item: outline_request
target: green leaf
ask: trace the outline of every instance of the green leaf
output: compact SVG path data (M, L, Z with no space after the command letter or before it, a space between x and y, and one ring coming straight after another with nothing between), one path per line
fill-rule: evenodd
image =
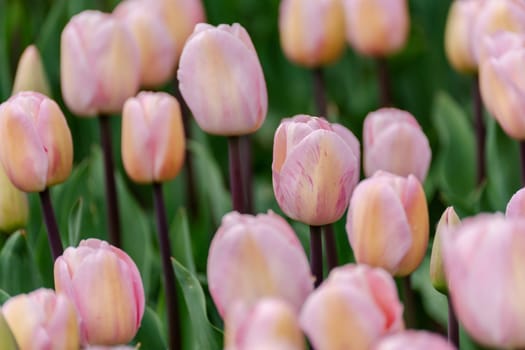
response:
M2 305L11 297L7 292L2 289L0 289L0 305Z
M79 198L72 207L69 215L68 228L69 245L74 247L77 246L80 240L80 233L82 223L83 203L83 199Z
M195 275L197 271L195 265L192 249L190 234L187 215L185 208L180 208L170 228L170 236L173 256L185 266L186 266L190 273Z
M157 315L150 307L146 307L142 320L141 325L139 329L135 338L135 342L140 344L142 349L167 349L163 334L162 327L162 323Z

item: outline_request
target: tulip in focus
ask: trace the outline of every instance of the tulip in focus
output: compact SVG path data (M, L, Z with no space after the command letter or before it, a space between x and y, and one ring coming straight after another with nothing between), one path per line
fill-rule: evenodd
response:
M73 157L73 148L71 134L65 118L57 103L42 94L34 92L22 92L13 96L8 100L0 105L0 160L11 182L19 189L26 192L41 192L47 187L64 182L68 177L72 169Z
M522 188L513 195L507 205L505 215L509 218L516 218L525 217L525 188Z
M5 233L9 234L26 226L28 219L29 206L26 194L17 189L11 182L7 176L1 164L0 165L0 233Z
M23 52L18 63L12 94L15 94L22 91L32 91L41 93L48 96L52 94L39 51L35 45L30 45Z
M403 306L399 300L395 283L392 277L384 270L363 265L356 265L350 264L333 270L327 280L316 290L310 295L302 309L300 317L300 325L308 337L313 347L318 350L342 349L349 350L357 350L368 349L376 340L385 335L405 329L402 316Z
M340 219L347 207L350 197L359 177L359 143L355 137L349 130L338 124L332 124L321 118L299 115L292 118L284 119L277 130L274 137L272 172L274 193L278 203L283 212L291 218L310 225L318 226L332 223Z
M363 130L364 156L364 168L365 174L368 178L380 169L404 177L413 174L421 183L425 180L431 160L431 150L426 136L415 118L408 112L393 108L383 108L368 114L364 122Z
M455 350L455 347L448 342L442 336L425 331L407 330L390 335L383 338L374 345L371 350L408 350L406 349L415 350Z
M7 350L19 350L15 339L1 311L0 314L0 349Z
M176 99L167 93L140 92L136 98L128 99L124 106L122 124L122 158L126 172L133 181L141 183L163 182L173 179L179 172L184 162L185 141L180 108Z
M383 172L378 172L374 176L359 183L354 192L349 207L346 226L347 234L357 262L383 268L395 276L406 276L413 272L420 264L427 250L429 231L429 217L425 195L422 187L418 180L411 174L406 178Z
M110 114L120 112L126 99L135 95L139 88L141 69L139 50L132 35L125 25L111 15L96 11L83 11L72 18L65 27L61 35L61 84L64 100L69 109L79 116L93 116L99 114Z
M28 294L23 294L10 298L2 307L2 312L16 340L20 350L45 350L49 349L58 350L64 350L79 349L80 345L79 331L75 309L73 305L67 297L48 289L39 289Z
M58 293L64 293L74 303L79 315L82 344L101 345L115 345L127 343L133 339L140 325L144 311L145 303L144 290L139 272L135 264L125 252L98 239L88 239L81 242L77 248L70 247L65 250L63 255L56 260L54 268L55 287Z
M363 55L374 56L387 56L401 49L405 44L409 33L410 21L407 0L343 0L346 18L346 33L347 39L354 49Z
M181 94L192 112L200 128L208 133L225 136L237 136L253 133L260 127L266 118L267 108L267 96L266 85L262 69L253 44L246 30L238 23L231 25L220 25L216 27L206 24L198 24L185 46L181 56L178 73Z
M288 59L297 64L309 67L315 67L334 62L342 55L345 45L344 28L345 24L343 8L341 0L282 0L280 5L279 22L280 41L284 52Z

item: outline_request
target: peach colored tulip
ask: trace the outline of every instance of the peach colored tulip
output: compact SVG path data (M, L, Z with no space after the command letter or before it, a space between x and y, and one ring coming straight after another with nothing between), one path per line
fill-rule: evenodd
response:
M341 0L282 0L280 5L279 20L280 41L284 52L288 59L297 64L309 67L313 67L331 63L336 60L342 55L345 44L344 30L345 30L344 14Z
M374 176L358 183L351 200L348 212L346 228L349 240L357 262L384 268L395 276L405 276L411 273L419 266L427 250L429 231L429 221L427 205L424 191L418 180L412 174L406 178L383 172L378 172Z
M79 116L92 116L98 114L106 114L119 113L126 99L135 95L139 87L141 71L139 52L137 45L132 35L125 25L112 16L98 11L89 10L77 14L68 22L61 35L61 83L64 100L69 109Z
M383 108L368 114L364 122L363 130L364 158L364 170L367 177L372 176L377 170L383 170L401 176L406 176L413 174L421 183L425 180L431 159L431 150L426 136L415 118L408 112L393 108Z
M28 219L29 206L26 194L19 190L12 184L0 163L0 233L5 233L9 234L26 226Z
M522 188L513 195L507 204L506 211L505 215L510 218L516 218L525 217L525 188Z
M220 25L216 27L205 24L198 24L183 50L179 66L178 75L182 95L192 112L199 126L208 133L226 136L243 135L255 132L265 120L267 111L267 96L266 85L262 69L254 47L248 34L242 26L236 23L232 25Z
M336 124L332 124L321 118L299 115L292 118L284 119L275 134L274 138L272 172L274 193L278 203L285 214L294 219L310 225L322 225L332 223L340 219L347 207L350 197L359 177L359 143L355 137L348 129Z
M525 275L522 270L525 263L525 219L506 218L501 214L483 214L475 217L463 220L458 229L453 231L445 231L441 238L444 264L450 294L458 319L472 337L482 345L503 349L516 349L525 347L525 303L523 297L525 290Z
M1 309L0 311L0 349L7 350L19 350L15 339L10 328L2 314Z
M48 96L52 94L39 51L35 45L30 45L23 52L19 60L12 92L13 95L22 91L32 91L41 93Z
M144 290L139 272L135 264L127 254L121 250L97 239L82 240L77 248L70 247L65 250L63 255L55 261L54 272L55 285L57 292L66 294L75 305L79 315L82 343L94 345L116 345L126 343L132 340L139 328L144 311L145 303Z
M343 0L346 18L346 35L349 42L356 51L364 55L375 56L385 56L393 53L399 50L404 46L408 36L410 24L410 19L406 0Z
M179 173L184 161L185 140L181 114L179 104L175 98L166 93L140 92L136 98L128 99L124 105L122 125L122 158L126 172L133 181L141 183L163 182L173 179Z
M260 214L256 216L244 215L234 212L225 215L219 228L211 244L208 257L207 272L210 293L221 316L226 317L236 302L244 302L248 307L263 298L270 297L281 298L292 306L294 312L298 313L304 301L313 289L313 281L305 253L293 230L284 219L270 211L268 214Z
M349 350L358 350L367 349L381 336L402 330L404 326L402 315L403 311L403 306L399 300L395 283L391 276L384 270L363 265L356 265L350 264L333 270L327 280L315 291L310 295L302 309L300 317L300 324L315 349L320 350L342 349Z
M424 331L406 330L408 331L399 332L395 334L389 335L383 338L374 345L371 350L408 350L406 349L415 350L453 350L457 349L446 340L446 339L439 335Z
M0 160L11 182L19 189L26 192L42 192L46 187L60 183L66 180L72 170L73 152L72 137L65 118L57 103L42 94L34 92L20 92L0 105Z
M72 303L65 296L48 289L39 289L28 294L23 294L10 298L2 307L2 312L19 346L20 350L45 350L49 349L58 350L64 350L79 349L80 345L79 331L75 309Z

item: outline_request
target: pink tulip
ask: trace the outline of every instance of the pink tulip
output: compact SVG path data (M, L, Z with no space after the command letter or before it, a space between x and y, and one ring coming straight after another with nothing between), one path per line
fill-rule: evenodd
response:
M38 92L51 97L51 91L39 51L36 46L30 45L23 52L19 60L12 92L13 95L22 91L31 91Z
M450 296L459 320L473 338L483 345L496 348L515 349L525 347L525 304L522 297L525 292L525 275L522 270L525 263L525 220L506 218L500 214L484 214L464 220L457 230L444 232L441 238L445 272L447 277Z
M410 113L394 108L384 108L368 114L364 122L363 132L364 154L364 170L367 177L372 176L377 170L384 170L400 176L406 176L413 174L421 183L425 180L431 159L431 151L428 140L417 121Z
M108 114L120 112L126 99L135 95L139 87L141 68L138 46L126 26L111 15L96 11L83 11L72 18L63 30L61 37L61 83L64 100L69 109L80 116L90 116L98 114Z
M415 350L455 350L455 347L448 342L441 336L429 332L423 331L408 330L387 336L383 338L374 345L371 350L408 350L406 349Z
M507 205L505 215L510 218L516 218L525 217L525 188L522 188L513 195Z
M355 137L348 129L336 124L332 124L321 118L299 115L289 119L284 119L275 134L274 138L272 171L274 192L278 203L285 214L294 219L310 225L322 225L332 223L340 219L347 207L350 197L359 177L359 143Z
M144 290L139 272L135 264L127 254L121 250L97 239L88 239L81 242L77 248L70 247L65 250L63 255L56 260L54 268L55 285L57 292L66 294L75 305L80 321L82 343L96 345L116 345L126 343L132 340L139 328L144 311L145 303Z
M75 309L72 303L65 296L48 289L39 289L28 294L23 294L10 298L2 307L2 312L18 344L20 350L45 350L49 349L58 350L64 350L79 349L80 345L79 331Z
M65 118L57 103L45 96L35 92L22 92L13 96L7 101L0 105L0 160L10 180L16 187L25 192L42 192L46 187L60 183L66 180L71 172L73 160L73 148L71 134Z
M244 302L248 307L263 298L270 297L280 298L289 303L295 312L298 313L304 301L313 289L313 281L305 253L293 230L284 219L270 211L268 214L260 214L256 216L242 215L236 212L231 212L223 217L222 223L214 237L210 247L207 266L208 281L210 293L221 316L226 317L236 302Z
M300 324L315 349L321 350L334 349L356 350L367 349L378 339L384 335L402 330L404 326L402 315L403 307L398 298L395 282L389 274L384 270L363 265L349 265L333 269L327 280L315 291L310 295L302 309L300 317Z
M226 136L231 136L249 134L255 132L265 120L267 111L267 96L266 85L262 69L254 47L246 30L240 24L212 26L205 24L198 24L195 28L194 32L187 42L182 53L178 73L181 93L192 112L199 126L208 133Z
M389 173L379 172L374 176L359 183L353 194L348 212L346 228L349 240L357 262L384 268L392 274L398 276L405 276L411 273L419 266L427 250L429 231L429 221L427 205L424 191L418 180L412 174L407 178L400 177Z

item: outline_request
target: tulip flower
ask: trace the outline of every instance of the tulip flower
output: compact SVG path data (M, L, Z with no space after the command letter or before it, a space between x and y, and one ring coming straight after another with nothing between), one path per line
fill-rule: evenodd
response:
M507 204L506 211L505 215L510 218L516 218L525 217L525 188L522 188L513 195Z
M399 300L395 283L391 276L384 270L363 265L349 265L333 269L327 280L315 291L310 295L302 309L299 322L314 348L319 350L332 349L358 350L367 349L378 339L384 335L402 330L404 326L402 317L403 306Z
M336 60L342 55L345 43L344 30L344 14L341 0L282 0L280 5L279 20L279 28L281 45L285 54L290 61L308 67L314 67L330 63Z
M15 94L22 91L32 91L41 93L48 96L51 96L51 90L49 84L39 52L36 46L30 45L23 52L18 63L12 94Z
M475 217L463 220L461 226L452 232L445 231L441 238L443 259L450 295L458 318L469 334L480 344L490 347L509 349L525 348L525 304L523 300L525 277L523 273L525 244L525 220L520 218L506 218L500 214L482 214Z
M368 114L364 122L363 130L364 158L364 170L367 177L372 176L377 170L383 170L403 177L413 174L421 183L425 180L431 159L431 151L428 140L417 121L410 113L394 108L383 108Z
M383 268L396 276L407 276L417 268L423 259L427 248L429 232L429 221L427 205L424 191L416 177L410 175L406 178L383 172L378 172L374 176L359 183L354 192L349 207L346 226L347 234L357 262Z
M15 339L8 324L3 316L2 312L0 312L0 348L4 350L19 350Z
M65 295L57 294L52 290L46 289L39 289L28 294L23 294L10 298L2 307L2 312L15 338L20 350L41 350L45 349L62 350L78 349L80 346L79 332L76 313L73 305Z
M439 335L424 331L407 330L386 336L378 341L370 350L404 350L408 349L413 350L455 350L456 348Z
M83 350L135 350L139 349L139 346L133 347L135 346L120 345L118 346L87 346L83 347Z
M70 247L65 250L63 255L55 261L54 274L55 286L58 293L64 293L74 304L79 315L82 344L101 345L116 345L126 343L132 340L139 328L144 311L145 303L144 290L139 272L135 264L125 252L98 239L82 240L77 248Z
M225 317L236 302L244 302L248 307L263 298L270 297L280 298L289 303L295 312L298 313L304 301L313 288L313 281L311 277L305 252L291 227L284 219L270 211L268 214L260 214L256 216L244 215L234 212L225 215L219 228L214 237L209 250L207 266L208 283L211 296L221 316Z
M28 219L29 206L26 194L15 187L8 178L1 164L0 165L0 233L5 233L9 234L26 226Z

